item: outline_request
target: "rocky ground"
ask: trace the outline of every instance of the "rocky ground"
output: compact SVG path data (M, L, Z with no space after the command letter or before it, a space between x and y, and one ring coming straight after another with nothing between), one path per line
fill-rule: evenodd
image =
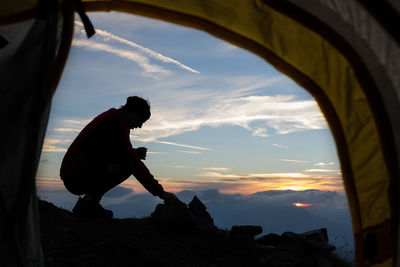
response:
M331 253L335 248L327 242L326 230L322 229L302 234L287 232L281 235L269 234L255 240L254 236L262 232L261 226L235 226L229 231L216 228L211 217L199 199L195 198L189 205L183 203L165 204L158 205L151 217L139 219L103 219L75 217L71 212L56 207L51 203L39 200L42 245L46 266L178 266L283 266L325 267L352 266L336 257Z

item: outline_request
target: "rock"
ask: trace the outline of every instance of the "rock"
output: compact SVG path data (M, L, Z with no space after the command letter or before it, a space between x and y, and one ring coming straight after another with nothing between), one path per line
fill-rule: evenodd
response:
M331 267L329 260L326 257L322 256L328 254L336 248L328 243L328 239L327 230L323 228L324 229L318 229L300 234L298 234L291 232L284 232L281 236L274 234L269 234L264 236L257 240L257 244L272 248L272 250L265 251L270 257L266 263L266 266L298 266L321 267Z
M167 204L159 204L157 205L155 210L151 215L152 217L158 221L165 223L178 223L182 222L187 208L186 204L181 202L179 202L172 204L173 203Z
M198 196L194 196L192 200L189 204L189 210L206 224L208 224L214 226L214 222L210 214L206 211L206 206L196 197Z
M262 233L262 227L260 226L245 225L243 226L232 226L230 233L230 238L235 240L248 241L253 241L255 235Z
M329 240L328 241L327 229L325 228L322 228L318 229L306 232L299 234L301 236L305 238L305 239L312 240L310 239L322 242L328 242Z
M316 262L316 266L319 267L333 267L332 263L325 257L321 255L315 255Z
M274 252L272 259L287 263L290 266L296 266L300 261L305 251L305 246L304 241L299 235L292 232L284 232L281 236L280 240L276 246L276 250Z
M265 235L260 238L256 240L259 245L268 246L276 246L279 242L281 238L280 235L272 233Z
M328 239L327 230L326 228L320 228L322 229L318 229L311 231L299 234L299 235L305 239L305 243L307 244L309 249L313 250L316 253L326 254L331 252L335 250L337 248L336 247L328 243Z
M211 215L207 212L204 204L195 196L189 204L189 208L185 203L179 201L172 203L159 204L151 215L154 219L163 223L168 223L181 225L185 225L196 229L204 233L212 233L217 232L217 229L213 222Z

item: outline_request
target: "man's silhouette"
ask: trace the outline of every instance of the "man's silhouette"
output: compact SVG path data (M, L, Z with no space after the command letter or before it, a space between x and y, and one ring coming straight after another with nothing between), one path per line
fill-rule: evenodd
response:
M83 129L70 146L64 157L60 171L60 175L68 191L76 195L84 195L83 199L79 198L73 210L75 214L79 215L99 217L113 217L112 211L104 209L99 203L103 195L112 188L124 181L133 174L136 178L150 193L167 201L177 200L173 193L166 192L150 172L142 161L146 158L147 149L143 147L133 148L130 141L130 129L141 128L143 123L150 118L150 107L148 101L136 96L127 97L126 104L118 109L112 108L96 117Z

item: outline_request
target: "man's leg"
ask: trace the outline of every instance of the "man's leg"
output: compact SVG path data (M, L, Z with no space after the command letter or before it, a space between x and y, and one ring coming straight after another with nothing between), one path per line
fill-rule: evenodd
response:
M130 170L128 165L120 163L118 164L114 164L109 166L105 169L101 168L92 171L82 177L82 185L85 196L79 199L73 210L75 214L81 215L85 215L97 217L106 217L111 218L113 215L112 211L104 209L99 203L103 195L108 191L114 187L118 185L127 179L131 174Z
M87 186L86 190L86 194L92 195L100 200L104 194L124 181L130 177L131 173L129 166L125 163L119 163L113 164L108 166L107 171L103 173L94 174L90 180L90 185Z

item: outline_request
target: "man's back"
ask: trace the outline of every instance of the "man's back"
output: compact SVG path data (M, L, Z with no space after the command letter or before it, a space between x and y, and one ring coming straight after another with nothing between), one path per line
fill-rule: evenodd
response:
M127 123L126 116L122 110L112 108L93 119L79 134L69 148L64 157L60 172L60 176L74 175L86 170L103 166L107 166L129 156L130 151L132 148L129 138L129 134L130 130Z

